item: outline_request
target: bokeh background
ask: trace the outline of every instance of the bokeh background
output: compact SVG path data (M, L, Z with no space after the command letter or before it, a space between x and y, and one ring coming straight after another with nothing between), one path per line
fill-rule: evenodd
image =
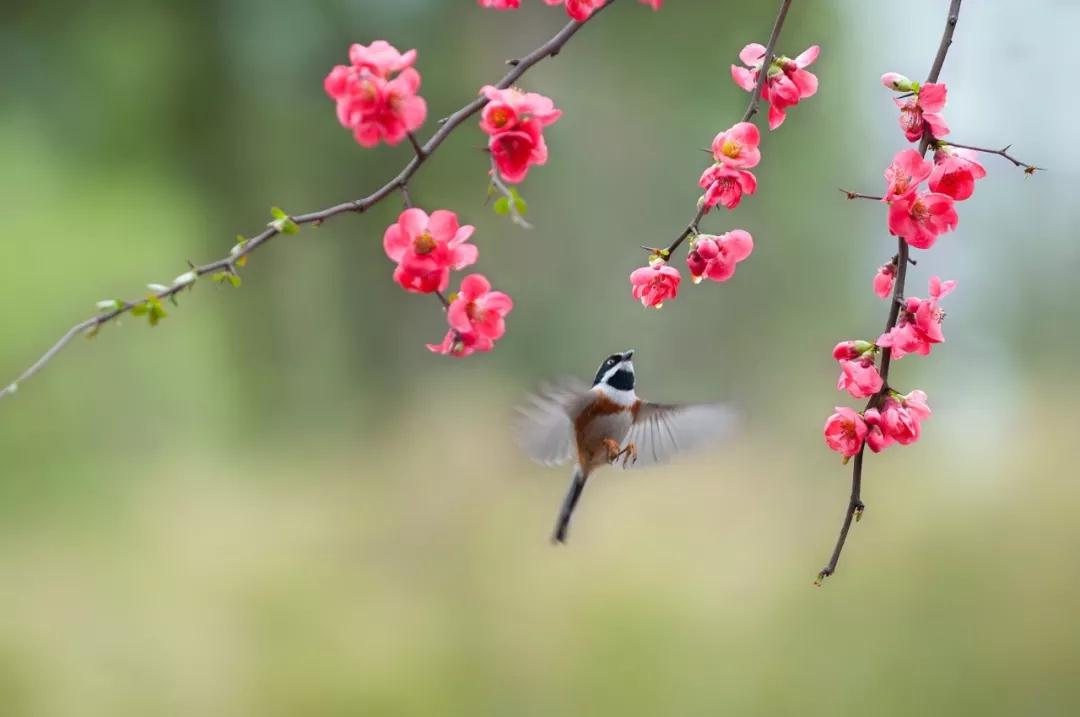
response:
M864 520L855 527L838 574L819 590L810 584L832 547L849 491L849 471L821 444L821 423L837 402L832 343L879 333L886 307L869 292L873 270L894 252L879 205L844 200L837 187L878 193L884 166L905 145L879 74L890 69L922 79L936 50L947 2L795 2L779 49L791 56L819 42L821 90L764 139L759 191L732 214L710 215L705 230L750 229L757 249L730 283L690 286L658 314L632 302L626 275L645 258L637 245L666 243L690 217L709 140L742 113L747 97L730 82L728 68L745 42L766 40L775 3L669 1L659 14L627 0L607 11L521 83L555 98L565 117L547 132L552 158L522 185L536 229L525 233L486 209L483 135L471 124L455 133L413 183L419 205L452 208L477 228L481 270L516 299L508 333L495 352L456 362L425 351L445 330L436 302L397 289L379 242L397 202L277 241L254 256L239 291L202 283L156 329L132 318L70 348L0 408L0 710L6 715L440 715L873 714L1071 715L1080 710L1080 546L1076 378L1077 172L1074 32L1080 9L1068 2L966 3L944 72L955 141L1004 146L1051 171L1029 178L996 156L953 232L911 270L911 293L921 296L932 273L960 281L947 303L947 345L896 365L894 385L928 391L935 414L919 444L867 459ZM337 124L321 79L352 42L383 38L418 51L431 118L420 135L566 22L562 11L531 0L516 14L480 10L471 0L267 2L220 0L7 1L0 25L1 378L11 379L100 298L128 297L227 251L235 234L257 232L273 204L301 212L367 194L408 159L408 146L362 151ZM566 549L546 542L568 475L529 464L514 448L505 421L523 392L553 373L589 375L608 352L634 346L642 394L667 400L726 399L744 407L745 431L725 448L658 470L602 475L590 484Z

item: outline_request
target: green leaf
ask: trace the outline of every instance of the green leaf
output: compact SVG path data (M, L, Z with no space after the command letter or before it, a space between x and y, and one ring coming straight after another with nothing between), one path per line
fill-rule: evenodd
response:
M225 280L225 279L229 272L224 271L220 271L215 273L211 275L211 280L216 283L220 283Z
M494 212L499 215L506 215L509 213L510 209L509 199L504 196L497 199L493 205Z
M241 286L242 282L241 277L235 274L231 273L227 274L227 278L232 287L237 288Z
M513 205L518 214L523 216L527 213L528 209L528 205L524 199L520 197L516 197L513 201Z
M143 301L137 304L133 305L130 311L133 316L142 316L147 314L149 310L148 302Z
M271 210L273 220L269 225L283 234L295 234L299 233L299 227L281 208L274 206Z

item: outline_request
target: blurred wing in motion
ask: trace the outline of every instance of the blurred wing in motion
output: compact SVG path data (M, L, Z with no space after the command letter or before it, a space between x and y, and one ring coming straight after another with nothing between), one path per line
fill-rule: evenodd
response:
M575 457L573 417L588 398L588 385L579 379L567 378L541 387L536 393L530 395L526 404L518 408L514 426L514 436L524 452L535 461L551 466L563 464Z
M730 405L715 403L674 405L643 402L623 446L634 443L637 451L637 461L627 464L627 468L652 466L667 462L676 455L709 447L734 433L738 420L738 414Z

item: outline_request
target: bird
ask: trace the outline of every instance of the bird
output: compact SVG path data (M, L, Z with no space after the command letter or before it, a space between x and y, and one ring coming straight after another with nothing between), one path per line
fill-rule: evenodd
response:
M663 464L679 453L705 447L731 433L736 421L736 413L729 405L721 403L672 404L643 401L635 392L634 350L610 354L601 364L590 387L579 379L566 379L541 387L518 409L514 429L516 439L524 452L535 461L550 466L574 462L571 483L560 510L551 540L557 544L566 543L570 521L588 479L595 470L606 465L616 465L625 469Z

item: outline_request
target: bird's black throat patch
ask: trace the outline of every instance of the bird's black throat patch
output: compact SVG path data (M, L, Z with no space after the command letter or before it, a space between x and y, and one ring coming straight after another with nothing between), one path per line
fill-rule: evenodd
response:
M616 390L627 391L633 390L635 380L634 373L630 371L621 369L615 373L607 380L607 384Z

